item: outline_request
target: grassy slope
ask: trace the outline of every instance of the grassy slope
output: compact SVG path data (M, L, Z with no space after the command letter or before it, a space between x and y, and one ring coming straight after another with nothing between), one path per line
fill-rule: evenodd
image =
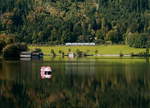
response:
M57 55L59 50L60 50L64 52L65 52L65 54L67 53L69 48L70 48L72 52L76 52L77 48L78 49L82 51L87 52L89 54L95 54L95 50L98 50L98 54L118 54L122 53L124 54L139 53L145 51L145 49L137 48L132 48L125 45L106 45L108 46L104 45L99 45L101 46L29 46L30 50L32 50L36 48L41 48L45 55L46 54L50 54L51 49L55 49L54 50L56 53Z

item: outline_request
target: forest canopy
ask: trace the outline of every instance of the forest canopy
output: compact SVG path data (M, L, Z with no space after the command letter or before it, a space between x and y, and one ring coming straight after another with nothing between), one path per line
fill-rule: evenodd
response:
M128 44L133 47L142 47L146 47L147 43L149 43L150 31L150 0L0 0L0 34L8 36L14 36L16 42L24 42L32 44L63 44L67 42L95 42L98 44L110 42L116 44ZM137 44L132 42L138 42L138 46L136 46ZM135 40L131 42L132 38ZM140 39L142 41L137 41Z

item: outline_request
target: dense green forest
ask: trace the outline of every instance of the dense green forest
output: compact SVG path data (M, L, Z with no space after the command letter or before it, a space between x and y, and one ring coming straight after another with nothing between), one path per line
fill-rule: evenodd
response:
M110 43L117 44L127 44L133 47L145 47L149 45L150 29L150 0L0 0L0 37L9 37L14 38L16 42L24 42L34 44L63 44L67 42L94 42L98 44Z

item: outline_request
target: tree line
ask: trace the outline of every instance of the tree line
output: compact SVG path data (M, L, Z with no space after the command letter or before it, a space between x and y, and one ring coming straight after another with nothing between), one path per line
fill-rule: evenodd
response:
M40 44L44 43L49 44L63 44L67 42L94 42L98 44L103 44L107 43L116 44L127 44L133 47L146 47L149 45L150 25L150 0L4 0L6 1L1 1L0 6L0 35L4 35L14 37L16 42L24 42L34 44Z

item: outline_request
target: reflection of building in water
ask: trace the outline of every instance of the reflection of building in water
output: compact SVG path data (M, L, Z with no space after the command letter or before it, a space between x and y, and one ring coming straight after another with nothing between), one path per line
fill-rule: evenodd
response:
M69 61L71 62L66 62L65 65L65 73L69 74L73 74L88 75L95 74L95 61Z

